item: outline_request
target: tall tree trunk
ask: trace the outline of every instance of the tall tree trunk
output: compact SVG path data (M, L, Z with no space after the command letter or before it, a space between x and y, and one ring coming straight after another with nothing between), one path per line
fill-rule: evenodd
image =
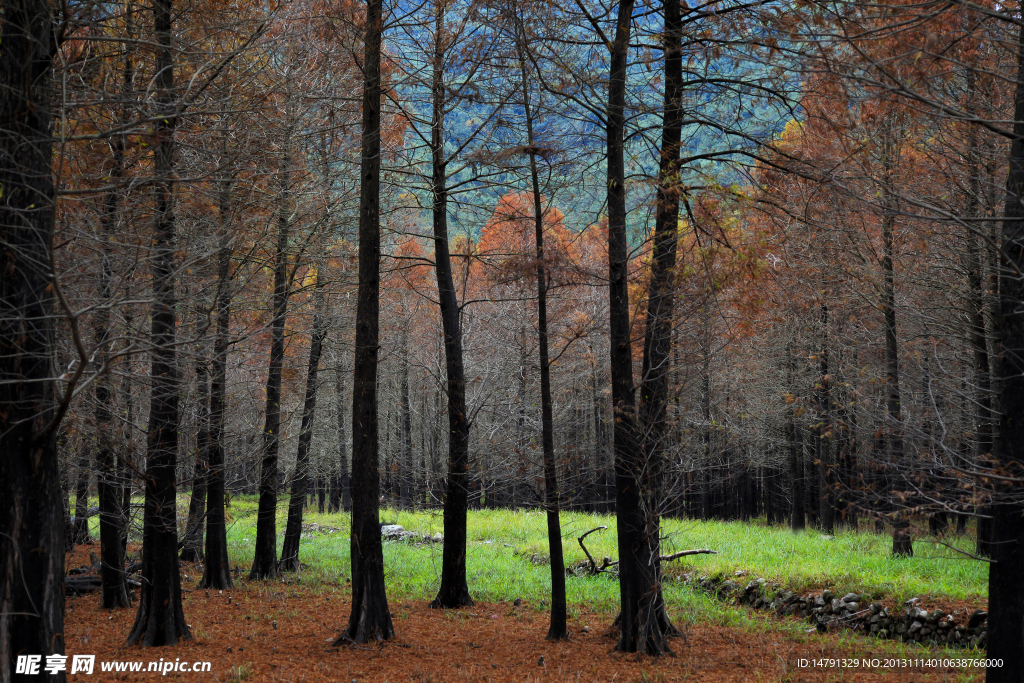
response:
M335 376L336 381L335 388L337 407L337 428L339 447L339 454L337 466L342 509L346 512L351 511L351 495L350 476L347 452L347 443L343 405L344 393L344 379L345 373L342 360L343 352L339 352L339 358Z
M792 403L787 413L787 433L789 462L792 494L790 516L790 526L793 531L799 531L805 529L804 490L804 473L802 453L801 430L797 423L795 408L795 391L794 362L792 344L788 343L786 347L787 379L787 387L791 393L789 399Z
M819 379L818 402L819 424L817 436L818 484L819 523L821 531L827 534L834 534L835 519L834 460L833 462L831 406L828 345L828 331L829 317L828 306L823 303L819 305L822 341L822 347L819 357Z
M890 475L887 483L888 495L893 497L896 471L903 463L902 415L899 376L898 342L896 332L895 284L894 269L894 248L897 206L893 187L898 160L899 146L892 123L886 123L883 133L883 193L886 199L882 221L883 255L882 261L883 277L882 305L885 334L885 342L887 429L890 461ZM908 523L901 512L895 511L894 515L892 552L894 556L913 557L913 546Z
M51 94L52 21L49 3L38 0L9 0L3 7L4 19L0 26L0 184L4 191L0 200L0 274L0 576L0 681L13 680L17 654L60 655L64 654L63 589L64 531L54 417L52 247L54 211L54 190L52 177ZM64 673L47 676L41 669L36 680L65 681Z
M527 38L522 23L517 21L518 46L522 83L523 103L527 133L534 218L537 289L538 343L542 417L542 442L547 530L549 547L551 582L551 609L549 630L546 637L550 640L568 639L565 573L560 522L560 495L554 449L554 429L551 390L547 309L548 284L545 265L544 236L544 213L540 188L533 124L533 113L528 84L526 61Z
M177 553L176 498L175 467L178 447L179 397L180 383L176 362L175 223L173 203L174 131L177 121L177 109L174 99L172 0L154 0L154 29L157 46L156 85L158 113L155 128L154 190L156 202L152 265L153 302L151 311L151 396L148 429L141 596L135 622L127 643L147 646L172 645L191 636L183 615Z
M973 369L975 398L974 405L975 434L974 457L979 464L989 461L992 455L994 418L986 321L986 279L983 274L984 250L983 238L972 231L967 236L968 263L967 274L969 292L967 301L969 324L968 335L973 357ZM977 129L972 125L968 130L966 169L968 176L968 189L965 212L969 220L980 218L981 176L980 152ZM991 541L992 520L988 506L980 506L977 522L977 554L990 558L992 552ZM966 73L967 109L973 113L976 93L976 75L974 69L968 68Z
M315 308L312 337L309 356L304 404L289 506L286 529L279 569L283 571L296 571L300 568L299 553L303 509L306 499L309 464L309 455L317 397L319 361L326 332L323 286L318 268L314 292ZM324 510L322 493L320 499L320 511Z
M999 485L992 511L993 562L989 564L989 628L987 656L993 660L1001 660L1002 667L988 667L986 683L1018 682L1024 679L1024 658L1020 655L1024 642L1024 585L1020 580L1020 570L1024 563L1024 507L1020 492L1024 459L1024 283L1020 275L1024 266L1024 26L1018 36L1018 71L1014 97L1013 137L1010 150L999 266L1000 272L998 343L996 349L1000 415L999 430L993 454L1001 475L1014 478Z
M660 546L660 521L664 484L666 442L668 438L667 418L675 289L675 275L680 193L680 145L683 122L681 104L683 85L681 6L678 0L664 0L665 86L661 152L653 244L640 390L640 420L642 455L633 474L640 488L640 508L629 513L628 522L641 532L633 537L634 547L626 551L620 544L620 555L632 554L635 576L625 579L634 582L636 632L631 639L634 646L627 649L657 654L670 650L664 638L680 634L668 618L661 587Z
M409 375L408 324L402 335L402 362L400 394L400 439L401 455L399 469L400 493L400 506L405 509L412 509L412 493L416 486L415 481L416 477L413 456Z
M618 7L614 37L610 49L610 68L606 116L607 128L607 182L609 277L609 332L612 399L615 416L613 435L615 463L617 536L620 553L620 612L616 621L621 631L615 650L658 654L666 649L662 631L650 617L650 606L656 599L656 585L644 584L644 563L650 560L650 545L644 537L646 525L641 477L643 456L637 432L637 418L634 392L628 278L628 250L624 152L625 96L629 42L634 2L630 0L622 0Z
M208 456L208 490L206 512L206 536L204 573L199 585L205 588L225 589L232 586L226 540L225 499L225 451L224 444L226 393L226 371L230 332L230 310L232 295L231 272L231 235L233 178L220 179L218 211L219 221L218 282L216 305L217 315L211 378Z
M124 155L124 137L116 136L112 142L113 154L112 182L116 187L106 195L102 219L102 238L99 291L100 300L95 322L96 361L101 369L95 385L95 416L97 428L97 484L100 512L101 568L101 608L109 609L131 606L124 570L124 552L121 540L122 535L121 484L115 459L112 429L112 412L113 394L109 372L107 368L110 333L110 309L112 294L112 253L113 233L117 218L118 196L117 185L123 175Z
M278 460L280 444L282 371L284 356L284 335L290 286L288 279L289 260L287 253L290 228L291 203L290 198L290 143L291 125L284 140L279 176L281 197L278 209L278 233L275 258L273 306L273 317L271 325L271 345L266 392L266 408L263 435L263 452L261 464L255 552L249 580L273 578L277 573L276 523ZM291 116L291 103L289 99L287 115Z
M199 562L203 560L203 535L207 504L208 482L209 417L208 400L209 391L208 370L204 351L200 347L196 367L196 376L199 404L197 414L198 429L192 487L183 548L179 560L186 562Z
M435 37L432 82L432 217L435 254L435 268L444 341L448 401L449 445L447 486L445 491L443 519L444 536L440 587L437 595L431 603L432 608L454 608L473 605L466 578L466 562L469 467L469 424L465 394L465 376L459 308L451 264L447 219L446 154L444 146L446 91L444 79L444 63L447 46L444 27L445 0L435 0Z
M381 65L381 45L383 21L382 0L367 0L365 27L364 81L362 111L361 172L359 227L359 266L353 387L352 430L353 434L352 473L353 506L350 547L352 570L352 609L348 625L335 644L379 641L394 638L394 630L387 599L383 567L383 550L379 524L379 463L377 373L379 354L380 224L379 205L381 149L380 141Z

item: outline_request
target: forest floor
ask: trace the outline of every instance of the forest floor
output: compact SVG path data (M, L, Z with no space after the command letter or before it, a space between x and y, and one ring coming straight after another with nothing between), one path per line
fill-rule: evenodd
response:
M510 602L479 602L472 608L446 611L429 609L427 600L390 599L397 638L379 645L330 647L349 617L350 591L345 583L303 583L301 577L290 576L287 581L237 582L236 588L222 592L195 589L200 573L187 565L183 567L184 610L194 638L176 647L147 649L123 646L136 610L101 610L96 593L67 599L66 653L96 655L96 668L91 680L274 681L360 681L705 681L980 681L984 671L943 665L942 658L983 656L977 651L926 650L845 634L807 632L805 623L758 614L745 615L741 624L681 623L687 637L672 640L674 655L653 659L611 652L616 636L609 629L614 613L575 605L570 612L571 641L547 642L548 613L541 604L525 599L519 607ZM146 672L149 661L211 662L209 673ZM142 662L143 672L100 672L102 662ZM82 566L99 546L80 546L68 558L68 567ZM932 660L922 665L913 660Z

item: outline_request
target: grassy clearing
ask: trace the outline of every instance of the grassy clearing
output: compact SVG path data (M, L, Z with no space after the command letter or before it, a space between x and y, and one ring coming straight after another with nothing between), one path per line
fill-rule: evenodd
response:
M685 558L670 565L670 575L692 570L705 574L730 574L740 571L779 582L798 590L829 586L898 599L919 596L986 599L987 593L987 566L930 542L917 541L914 559L894 559L890 557L891 537L867 531L841 531L832 539L812 531L794 534L787 529L754 523L667 520L665 551L703 547L717 550L719 554ZM472 595L486 601L513 600L518 597L538 607L548 596L549 568L530 559L547 556L545 517L541 511L478 510L469 514L467 571ZM385 544L386 575L391 593L407 599L431 599L438 586L441 568L441 544L420 546L391 542ZM301 579L330 583L344 581L349 571L348 516L305 512L304 521L337 530L332 533L306 534L299 558L310 567ZM562 513L563 541L567 563L586 558L575 539L587 530L604 524L609 529L589 535L586 544L595 558L617 557L613 516ZM255 500L236 497L232 505L228 541L232 563L244 568L250 564L255 533ZM569 577L567 587L570 603L612 610L618 603L618 583L607 577L581 579ZM430 535L444 529L440 513L384 510L381 519ZM681 590L669 590L669 600L685 614L693 609L706 619L713 602ZM971 542L967 537L953 540L968 549ZM283 537L284 507L278 515Z

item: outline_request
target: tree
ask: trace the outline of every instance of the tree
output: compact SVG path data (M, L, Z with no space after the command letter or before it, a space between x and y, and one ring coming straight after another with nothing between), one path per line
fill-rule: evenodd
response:
M1011 139L1002 226L1002 246L1000 250L999 335L997 342L1000 417L998 438L993 453L1004 478L997 489L999 497L993 506L992 544L994 561L989 566L989 599L990 609L988 657L1002 660L1003 667L990 666L987 670L987 683L1024 680L1024 660L1019 656L1024 640L1024 589L1017 580L1019 569L1024 561L1024 504L1020 490L1024 483L1024 373L1024 280L1021 276L1024 266L1024 24L1019 29L1016 46L1018 63L1014 93L1013 135Z
M208 454L208 487L206 521L206 539L204 573L199 585L205 588L225 589L232 586L226 540L225 505L225 451L224 446L226 387L226 370L230 330L230 312L232 293L231 270L231 225L233 216L232 195L235 179L229 176L218 180L218 203L219 239L216 302L216 330L213 352L211 379Z
M292 216L291 193L291 137L294 130L291 89L289 81L286 108L289 119L278 169L280 192L277 212L278 232L276 244L273 289L273 316L271 324L271 347L266 389L266 402L263 449L261 465L255 553L249 579L263 579L274 578L278 572L276 534L276 524L278 461L281 437L281 397L282 369L285 353L285 326L290 288L288 245Z
M619 627L626 631L625 619L630 618L635 622L637 650L657 653L669 649L662 639L679 633L668 619L661 588L660 555L660 520L668 434L667 417L675 291L676 248L678 239L680 191L679 186L680 148L683 119L681 103L683 87L682 51L682 20L679 2L666 0L664 6L665 90L655 224L641 377L639 416L641 462L629 466L640 497L636 500L633 488L619 512L636 531L630 540L633 545L627 550L620 549L620 556L631 558L634 585L631 589L634 604L622 607Z
M470 422L466 404L466 387L460 312L452 269L448 222L448 154L445 148L445 114L448 107L449 92L445 78L446 53L451 47L452 33L444 26L448 0L436 0L434 4L434 41L432 59L431 103L432 109L430 147L432 162L431 188L435 270L444 342L448 405L449 439L448 471L444 502L444 535L441 580L437 595L431 603L434 608L454 608L473 605L466 578L466 558L469 467L469 438Z
M0 680L13 680L16 655L23 653L64 654L63 566L64 532L56 439L60 414L55 404L53 368L54 292L51 249L54 224L54 188L52 176L51 99L51 63L54 47L54 25L49 3L33 0L6 2L0 36L0 143L0 187L4 187L0 211L0 243L5 245L0 261ZM48 676L41 668L38 680L65 680L65 675Z
M151 315L152 369L143 538L142 586L136 619L127 642L147 646L173 645L191 636L183 614L177 553L176 498L175 468L178 443L178 394L180 385L176 358L175 219L173 203L174 133L179 114L174 88L173 0L156 0L154 6L156 114L153 187L155 199L152 269L153 302Z
M377 381L379 338L381 108L381 48L383 24L382 0L368 0L366 8L363 69L362 130L360 183L358 283L353 391L352 446L352 477L353 505L350 543L352 568L352 609L347 627L335 644L388 640L395 636L387 600L383 569L383 549L379 523L379 463Z
M298 557L302 528L302 515L308 484L309 452L315 414L318 384L318 371L323 342L326 335L323 286L319 268L317 268L314 285L315 310L308 364L305 397L294 472L292 480L292 489L288 512L286 532L279 565L280 571L297 571L300 566Z

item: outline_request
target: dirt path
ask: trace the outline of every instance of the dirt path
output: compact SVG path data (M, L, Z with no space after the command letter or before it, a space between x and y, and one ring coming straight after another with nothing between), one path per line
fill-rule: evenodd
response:
M487 603L459 611L429 610L426 601L391 601L397 640L380 645L336 648L329 647L348 617L350 594L346 587L309 587L278 582L255 583L224 592L195 590L196 572L185 571L190 576L184 609L195 639L176 647L148 649L121 647L134 619L134 609L111 612L99 609L97 594L67 598L67 655L96 654L96 670L93 676L72 676L69 680L292 681L391 681L703 681L955 681L960 671L949 667L886 667L878 642L860 639L844 646L836 635L790 634L770 629L760 635L736 628L702 625L689 628L686 639L672 640L675 656L641 660L610 652L615 640L608 631L611 615L583 610L569 623L574 639L558 644L546 641L547 613L529 604ZM210 673L102 673L100 663L114 660L148 662L162 659L166 662L211 662ZM877 669L800 668L797 660L823 658L878 658L884 662Z

